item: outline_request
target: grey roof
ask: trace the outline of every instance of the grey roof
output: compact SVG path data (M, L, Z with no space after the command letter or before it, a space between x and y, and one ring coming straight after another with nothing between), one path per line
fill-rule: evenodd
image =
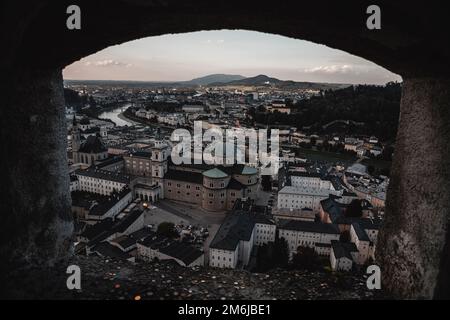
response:
M289 220L283 219L279 221L279 229L299 231L314 233L340 234L338 226L334 224L325 223L308 221L296 220Z
M153 234L138 242L142 245L158 251L172 257L182 261L185 265L189 265L201 256L203 252L190 245L179 241L173 240L163 236L155 234Z
M75 171L76 176L77 175L84 176L106 180L113 181L121 183L128 184L130 183L130 176L124 174L96 168L91 167L89 168L84 170L80 169Z
M330 197L321 201L320 202L322 208L329 216L331 221L334 223L339 219L343 217L344 215L344 210L343 210L346 206L335 201L335 196L330 196Z
M227 188L229 189L236 190L241 190L245 188L245 185L244 185L240 182L237 180L233 178L231 178Z
M203 177L201 173L196 172L192 172L180 170L175 170L169 169L165 175L164 174L164 179L169 180L173 180L180 181L189 182L197 184L203 184Z
M243 214L240 212L233 212L226 217L224 221L221 225L215 236L210 244L210 248L234 251L241 240L248 241L250 238L255 224L254 220L250 214Z
M155 232L152 231L151 228L148 227L144 227L130 234L129 236L134 239L138 241L142 240L146 238L151 235L155 235Z
M89 215L94 216L102 216L105 214L112 208L122 199L126 196L132 192L129 188L125 188L118 192L113 192L110 196L106 197L103 198L103 201L101 201L94 205L89 212Z
M118 259L121 260L126 260L132 257L129 254L124 252L117 247L112 245L105 241L98 244L91 249L92 252L95 252L101 256Z
M380 219L363 218L358 221L358 222L361 227L365 230L378 230L381 228L382 224L382 220Z
M114 221L110 218L105 219L83 232L82 237L88 235L91 237L86 237L90 240L88 243L89 248L93 246L104 240L110 236L115 233L124 233L143 213L143 211L136 209L128 214L124 217L118 221Z
M352 225L359 240L362 241L370 241L366 232L361 227L358 223L353 223Z
M184 262L187 266L196 260L204 254L202 252L194 247L178 241L174 241L169 245L165 247L161 247L159 251L167 255L178 259Z
M336 256L336 259L344 258L344 257L349 259L352 260L353 260L350 252L345 244L345 243L339 241L333 240L331 241L331 245L335 258Z
M119 245L123 248L126 249L131 247L135 245L137 241L131 237L126 235L121 236L111 241L116 243Z
M89 240L92 240L104 234L110 230L114 224L113 220L110 217L106 219L93 225L89 225L81 234L81 236Z
M110 157L103 159L97 160L95 167L99 169L100 169L109 165L121 162L123 161L123 157L121 156L110 156Z
M120 220L119 221L114 227L114 232L119 232L123 233L124 232L142 215L143 215L143 211L139 209L135 209Z
M91 135L83 142L78 151L84 153L98 153L107 152L107 148L106 148L101 140L98 136L93 136Z

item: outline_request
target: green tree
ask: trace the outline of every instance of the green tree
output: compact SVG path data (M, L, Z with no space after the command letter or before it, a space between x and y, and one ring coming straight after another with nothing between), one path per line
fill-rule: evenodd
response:
M172 239L180 237L179 236L179 235L175 228L175 226L173 223L167 222L163 222L158 225L157 232L158 235L161 235Z
M321 264L320 259L318 255L314 249L309 247L299 246L297 249L297 253L293 255L292 263L292 267L295 269L311 271L316 271L321 268Z
M261 184L264 191L271 191L272 187L272 185L271 176L267 175L262 175Z
M277 237L274 244L274 251L273 258L277 267L287 267L289 262L289 249L287 241L282 237Z

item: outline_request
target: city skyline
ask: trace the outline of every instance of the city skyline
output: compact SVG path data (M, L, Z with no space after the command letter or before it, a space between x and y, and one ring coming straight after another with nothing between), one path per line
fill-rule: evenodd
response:
M359 84L384 84L390 81L401 81L401 77L365 59L323 45L276 35L244 30L219 30L165 35L140 39L107 48L84 58L66 67L63 72L64 78L68 80L106 80L139 81L184 81L214 73L237 74L247 77L263 74L283 80Z

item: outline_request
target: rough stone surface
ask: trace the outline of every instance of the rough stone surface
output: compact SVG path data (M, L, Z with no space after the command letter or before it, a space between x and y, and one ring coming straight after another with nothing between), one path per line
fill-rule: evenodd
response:
M61 71L40 70L35 72L20 72L10 77L7 87L10 91L0 110L0 127L2 139L1 147L1 189L2 199L0 203L1 210L0 221L0 260L2 291L6 294L11 290L21 290L9 281L11 271L17 272L22 269L25 274L32 265L50 266L62 257L67 256L70 252L73 225L71 221L69 183L66 150L66 128Z
M97 257L75 257L70 261L52 268L53 277L48 283L45 291L36 290L31 286L25 298L52 299L81 299L96 300L100 299L121 300L133 300L137 296L144 300L236 300L247 299L270 300L359 299L373 299L386 298L380 290L368 290L366 286L366 276L360 274L328 273L276 270L262 274L252 274L247 272L204 267L186 268L170 262L141 262L133 263L125 261L107 260ZM66 286L67 275L65 271L69 264L75 264L81 267L81 290L68 290ZM39 275L39 271L35 271L34 275Z
M448 247L444 250L449 223L450 205L450 143L450 79L404 79L401 106L401 113L390 183L387 196L386 221L380 235L377 256L382 265L382 278L386 287L397 297L418 298L432 298L436 292L436 297L449 297L449 288L448 275L450 271L448 261L449 254ZM439 288L436 287L438 276L441 280Z
M205 30L230 29L245 29L277 34L327 45L368 59L404 76L420 76L450 73L450 67L447 62L450 56L450 46L446 34L436 30L446 30L447 13L442 8L440 3L431 2L416 5L407 0L397 1L381 0L377 2L382 11L382 29L373 31L366 27L367 7L374 2L363 0L338 1L326 0L309 2L293 0L278 2L263 0L217 0L212 2L207 0L125 0L118 1L100 0L96 1L84 0L77 1L82 13L81 30L72 31L66 28L66 8L73 3L69 0L51 1L41 1L23 6L20 1L4 1L5 18L2 27L4 42L2 53L7 59L0 60L0 66L28 65L35 67L63 67L72 62L109 46L147 36Z

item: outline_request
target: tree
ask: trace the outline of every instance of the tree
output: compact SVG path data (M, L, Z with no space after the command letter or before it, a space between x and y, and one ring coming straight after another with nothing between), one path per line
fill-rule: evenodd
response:
M346 230L340 234L340 238L339 241L342 242L348 243L351 240L350 233L348 230Z
M369 165L367 169L368 169L368 172L372 177L375 171L375 167L373 165Z
M178 232L175 230L175 226L173 223L167 222L163 222L159 224L157 230L157 234L163 236L173 239L174 238L178 238L179 236Z
M297 250L296 254L293 255L292 263L292 267L295 269L311 271L316 271L320 269L321 265L320 259L318 255L314 249L309 247L299 246Z
M262 177L261 184L264 191L271 191L272 187L272 183L271 176L267 175L263 175Z
M276 265L276 266L281 267L287 267L289 262L289 249L287 241L282 237L277 237L274 244L274 251L273 258Z
M362 217L362 209L361 200L359 199L355 199L351 201L351 202L348 206L345 212L345 216L348 217Z
M258 247L257 255L256 262L257 260L255 271L258 272L266 272L274 268L275 266L274 260L272 256L274 248L272 243L267 243L269 244L265 244L262 246Z

